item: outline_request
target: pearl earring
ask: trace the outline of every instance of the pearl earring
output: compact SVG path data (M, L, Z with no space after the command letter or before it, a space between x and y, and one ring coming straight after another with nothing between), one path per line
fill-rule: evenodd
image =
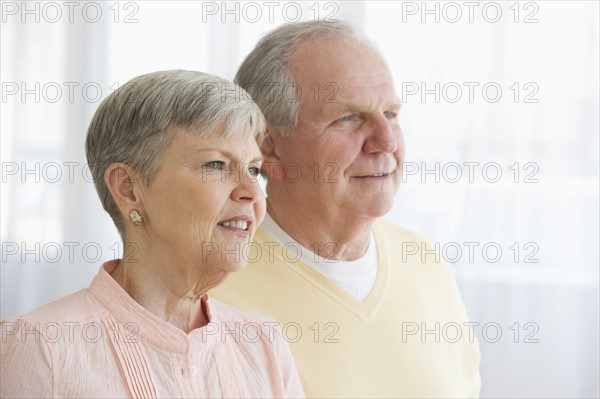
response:
M138 210L134 209L132 209L129 214L131 222L135 225L138 226L143 222L143 219L141 215Z

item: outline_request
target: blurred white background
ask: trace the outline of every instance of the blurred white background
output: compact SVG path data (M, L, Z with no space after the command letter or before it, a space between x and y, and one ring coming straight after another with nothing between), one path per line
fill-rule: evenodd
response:
M121 243L109 217L102 210L86 166L83 147L87 126L101 99L136 75L163 69L196 69L232 79L239 64L264 33L285 22L318 18L347 19L360 26L379 47L387 59L404 102L400 118L407 144L406 181L388 218L435 242L454 268L471 320L480 324L476 331L482 350L482 397L599 397L599 194L598 171L599 125L599 3L595 1L401 2L395 1L309 2L200 2L184 1L20 2L2 1L1 48L1 159L2 163L1 220L2 259L0 319L15 315L87 286L102 262L120 256Z

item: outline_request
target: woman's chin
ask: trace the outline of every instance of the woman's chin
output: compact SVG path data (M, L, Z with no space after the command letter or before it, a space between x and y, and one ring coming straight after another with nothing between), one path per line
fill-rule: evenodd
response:
M220 270L223 274L225 279L229 274L236 273L244 269L248 265L247 261L243 259L239 261L235 261L233 255L231 255L231 260L222 261L220 260L217 262L211 263L215 266L211 266Z
M227 264L226 263L225 268L229 274L234 273L236 273L242 270L246 267L247 267L247 262L245 261L241 262L232 264Z

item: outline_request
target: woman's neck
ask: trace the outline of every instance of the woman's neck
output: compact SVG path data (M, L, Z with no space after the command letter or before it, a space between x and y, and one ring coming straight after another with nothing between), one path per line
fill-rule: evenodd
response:
M168 265L163 265L159 268L152 262L144 262L139 259L137 263L129 263L122 260L111 275L115 280L130 296L134 300L147 310L161 319L188 333L193 330L205 326L209 321L205 302L207 298L206 291L199 282L188 286L182 281L174 281L169 277L173 275L173 271L165 272L165 270L169 270ZM123 259L130 259L125 253Z

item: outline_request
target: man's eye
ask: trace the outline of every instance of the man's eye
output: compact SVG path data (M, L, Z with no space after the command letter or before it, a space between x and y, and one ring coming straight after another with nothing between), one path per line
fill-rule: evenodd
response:
M250 176L254 177L258 177L260 174L260 168L256 167L251 167L250 166L249 171Z
M397 114L393 112L385 112L384 114L385 116L388 120L396 118Z
M341 122L347 121L351 121L353 119L353 115L348 115L344 116L338 119L338 121L343 121Z
M216 169L224 169L225 163L222 161L212 161L205 164L204 165L205 168Z

